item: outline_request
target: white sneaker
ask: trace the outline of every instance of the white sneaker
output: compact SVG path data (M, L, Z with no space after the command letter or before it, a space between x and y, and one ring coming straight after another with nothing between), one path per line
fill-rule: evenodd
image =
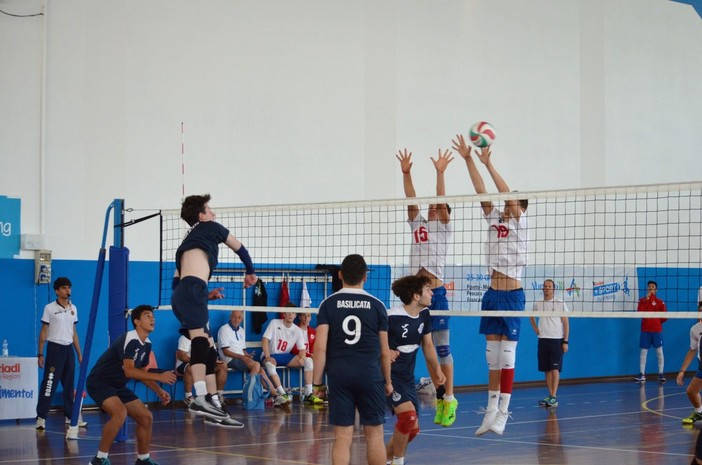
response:
M226 428L239 429L244 428L244 424L230 417L224 419L218 420L206 417L205 419L205 423L214 425Z
M36 429L39 430L45 430L46 424L46 420L44 419L45 418L37 417L36 422Z
M286 394L287 395L279 395L275 397L274 402L274 406L285 406L291 403L291 401L290 397Z
M188 407L191 405L194 400L194 397L192 396L188 396L188 397L184 399L185 406Z
M484 434L490 430L492 424L495 420L497 415L497 410L489 410L484 412L484 417L481 425L475 433L476 436L480 436Z
M508 417L509 417L509 412L498 411L495 419L489 429L499 435L502 435L504 431Z
M88 423L87 422L83 420L82 414L80 414L77 427L87 427ZM66 425L70 425L71 423L71 419L67 417L65 419L65 423Z

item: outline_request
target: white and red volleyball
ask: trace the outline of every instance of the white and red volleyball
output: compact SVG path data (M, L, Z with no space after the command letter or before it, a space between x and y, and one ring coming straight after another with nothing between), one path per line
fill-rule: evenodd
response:
M494 141L496 137L496 131L490 123L484 121L480 121L472 126L470 133L470 139L473 145L482 148L490 146Z

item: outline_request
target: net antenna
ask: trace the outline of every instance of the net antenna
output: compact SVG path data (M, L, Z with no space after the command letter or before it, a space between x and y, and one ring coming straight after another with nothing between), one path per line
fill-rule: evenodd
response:
M181 194L181 203L185 198L185 151L184 128L184 122L181 122L181 187L182 185Z

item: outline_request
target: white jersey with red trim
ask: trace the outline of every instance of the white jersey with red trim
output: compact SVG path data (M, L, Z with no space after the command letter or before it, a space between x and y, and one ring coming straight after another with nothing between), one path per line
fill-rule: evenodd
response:
M502 214L496 207L484 217L489 226L485 246L485 256L489 274L494 270L514 279L521 280L524 268L527 264L528 224L526 213L522 213L518 221L514 217L503 223Z
M439 279L443 280L449 241L453 233L453 227L451 222L443 223L439 220L433 221L428 221L418 212L414 219L408 220L410 226L412 231L412 243L410 253L410 266L413 271L416 272L423 268L430 272Z
M289 353L295 345L301 351L305 351L305 341L303 332L299 327L293 324L289 327L285 327L283 319L275 319L270 321L263 336L270 341L269 346L271 355L278 354Z

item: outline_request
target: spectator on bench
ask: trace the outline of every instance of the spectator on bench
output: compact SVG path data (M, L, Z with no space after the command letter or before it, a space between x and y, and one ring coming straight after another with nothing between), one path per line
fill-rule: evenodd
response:
M266 372L275 386L276 397L274 403L276 407L290 404L290 399L282 385L276 370L278 364L293 368L304 368L305 389L301 396L303 403L314 405L323 404L323 400L315 396L312 391L312 385L313 363L312 358L307 357L304 335L301 329L293 323L296 316L296 312L285 312L282 319L275 319L270 321L262 338L262 351L261 358ZM292 347L297 347L300 352L296 355L291 353Z
M219 347L220 356L227 367L235 371L261 375L261 380L271 394L275 391L273 384L262 368L260 363L254 360L254 354L246 350L246 331L241 325L244 320L244 315L243 311L235 310L231 312L229 322L221 326L218 332L217 338Z

